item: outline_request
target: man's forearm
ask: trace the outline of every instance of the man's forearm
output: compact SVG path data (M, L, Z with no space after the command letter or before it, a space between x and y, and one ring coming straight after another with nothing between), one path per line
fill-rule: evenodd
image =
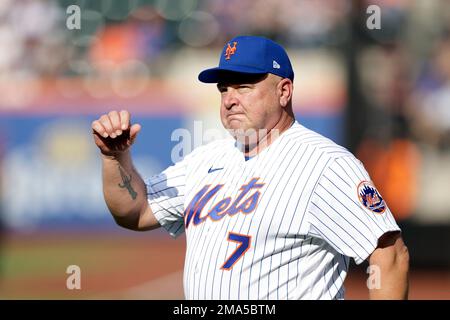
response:
M103 190L106 203L113 216L117 222L125 227L133 227L133 225L138 223L139 216L147 201L146 194L146 187L144 182L135 169L132 162L130 154L126 150L120 157L102 156Z
M404 300L408 298L408 271L401 267L395 267L387 269L380 268L380 285L369 289L369 295L371 300Z
M408 250L403 241L399 232L392 232L384 235L379 241L379 246L372 254L369 260L369 262L375 273L372 275L380 281L374 281L379 284L369 288L370 299L408 299L408 292L409 254Z

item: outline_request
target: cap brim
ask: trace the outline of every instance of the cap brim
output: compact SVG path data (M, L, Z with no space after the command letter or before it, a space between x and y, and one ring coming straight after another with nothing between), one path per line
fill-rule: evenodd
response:
M230 78L230 75L237 74L247 74L262 75L268 72L254 68L239 66L230 66L226 68L227 69L218 67L204 70L198 76L199 81L206 83L217 83L224 79Z

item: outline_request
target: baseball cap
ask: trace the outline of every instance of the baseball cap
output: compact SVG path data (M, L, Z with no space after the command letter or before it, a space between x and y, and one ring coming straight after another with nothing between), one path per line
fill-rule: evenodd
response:
M237 36L226 43L222 51L218 67L207 69L203 71L198 75L198 79L202 82L207 83L218 83L225 72L233 72L249 74L264 74L271 73L285 78L294 79L294 74L289 57L283 47L271 40L264 37L256 36Z

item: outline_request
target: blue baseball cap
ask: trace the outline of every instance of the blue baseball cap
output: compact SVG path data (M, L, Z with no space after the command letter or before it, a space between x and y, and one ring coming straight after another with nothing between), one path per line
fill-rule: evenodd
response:
M289 57L283 47L271 40L263 37L255 36L237 36L224 45L220 59L219 66L214 68L206 69L199 74L198 78L201 82L208 83L218 83L225 72L233 72L249 74L264 74L271 73L285 78L294 79L294 74Z

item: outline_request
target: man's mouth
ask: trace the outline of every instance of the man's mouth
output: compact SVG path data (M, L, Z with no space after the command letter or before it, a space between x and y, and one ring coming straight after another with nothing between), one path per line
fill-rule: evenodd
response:
M227 115L228 118L233 117L239 117L245 114L241 113L230 113L228 114Z

